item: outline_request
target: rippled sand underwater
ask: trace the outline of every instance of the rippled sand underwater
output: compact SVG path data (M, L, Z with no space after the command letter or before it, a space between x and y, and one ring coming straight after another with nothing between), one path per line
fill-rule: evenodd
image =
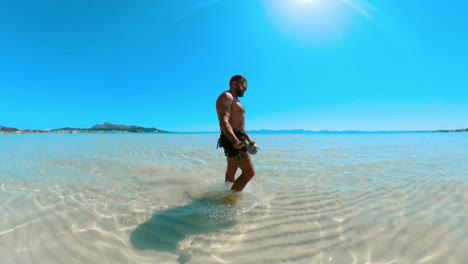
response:
M227 200L229 185L224 183L225 160L221 149L216 149L217 134L173 134L167 135L100 134L0 135L0 174L0 263L465 263L468 258L468 166L465 160L468 155L468 133L397 133L392 134L280 135L253 135L261 149L253 158L257 171L256 176L244 191Z

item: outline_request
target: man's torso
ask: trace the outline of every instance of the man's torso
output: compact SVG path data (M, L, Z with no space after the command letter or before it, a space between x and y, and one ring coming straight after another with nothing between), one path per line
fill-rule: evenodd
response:
M245 124L245 110L243 106L240 101L236 98L234 98L234 100L231 106L229 122L233 129L236 129L242 132L244 132Z

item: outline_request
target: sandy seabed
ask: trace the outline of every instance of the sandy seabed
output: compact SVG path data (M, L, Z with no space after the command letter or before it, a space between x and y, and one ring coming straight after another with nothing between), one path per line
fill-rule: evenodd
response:
M235 202L225 200L230 186L223 183L225 161L221 151L213 148L217 136L212 134L184 135L149 136L125 135L75 135L9 136L10 140L0 139L6 150L0 157L4 162L0 169L0 255L1 263L463 263L468 257L468 166L461 160L468 155L468 139L447 134L334 135L273 136L257 135L255 140L263 148L253 158L258 172L245 191L235 196Z

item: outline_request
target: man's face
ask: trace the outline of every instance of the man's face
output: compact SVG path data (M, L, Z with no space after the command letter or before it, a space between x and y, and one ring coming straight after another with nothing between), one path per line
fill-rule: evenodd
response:
M237 84L236 89L236 93L237 97L243 97L244 93L247 89L247 82L245 81L236 81Z

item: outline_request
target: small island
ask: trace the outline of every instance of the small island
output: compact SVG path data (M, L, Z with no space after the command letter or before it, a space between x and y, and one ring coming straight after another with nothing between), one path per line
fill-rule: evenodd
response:
M106 122L101 125L98 124L90 128L72 128L68 127L56 129L46 130L37 130L25 129L21 130L16 128L0 126L0 133L17 134L45 133L171 133L171 132L156 128L148 128L134 125L130 126L124 125L113 124Z

